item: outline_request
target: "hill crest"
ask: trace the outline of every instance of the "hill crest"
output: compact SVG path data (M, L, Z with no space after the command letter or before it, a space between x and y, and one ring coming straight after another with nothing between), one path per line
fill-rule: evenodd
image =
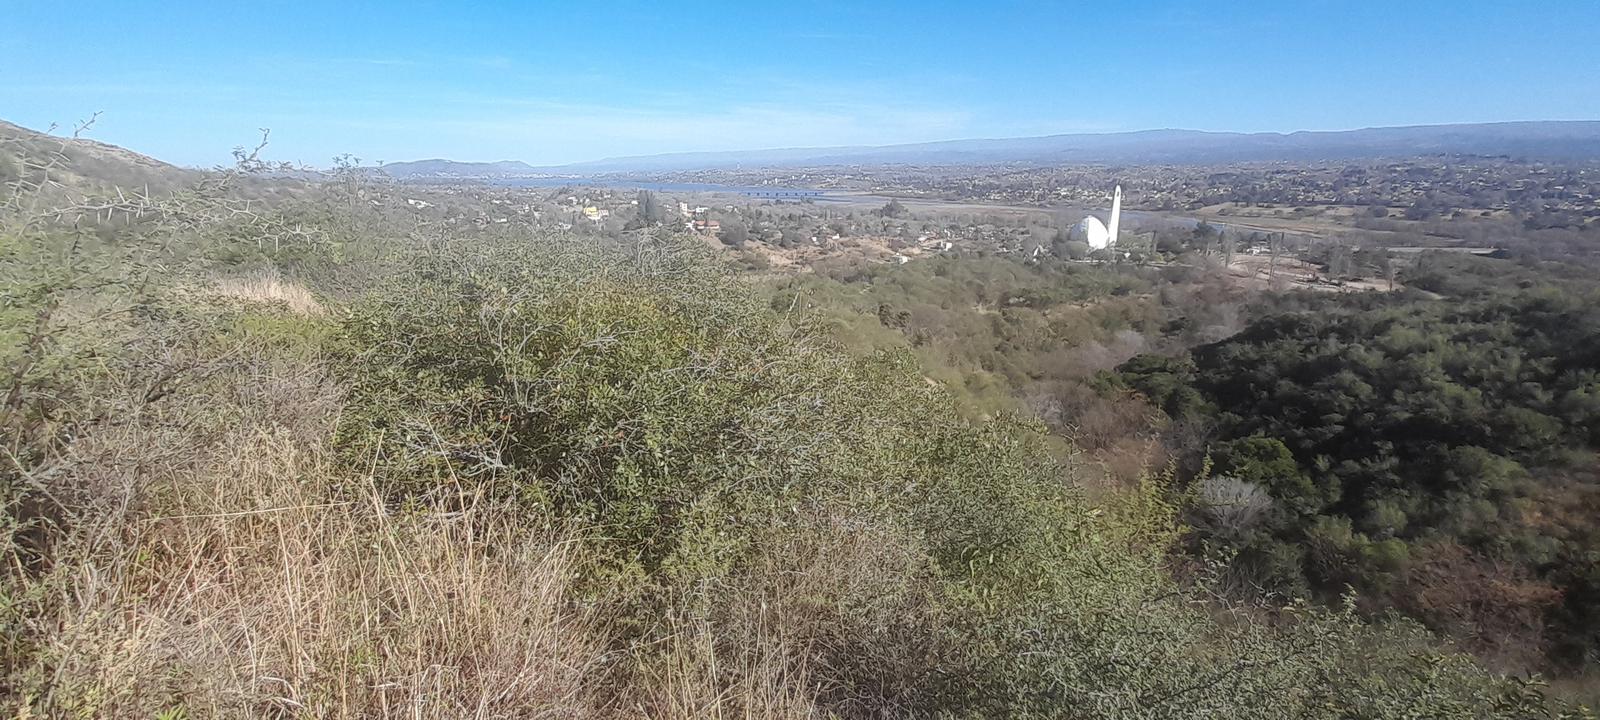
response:
M521 162L473 163L433 160L385 165L393 177L498 177L770 167L888 164L960 166L982 164L1046 165L1071 163L1172 164L1333 160L1447 154L1524 157L1545 160L1600 160L1600 121L1522 121L1516 122L1378 127L1352 130L1238 133L1177 129L1158 129L1111 133L1085 133L1013 138L966 139L878 146L847 146L674 153L620 157L554 166L532 166Z

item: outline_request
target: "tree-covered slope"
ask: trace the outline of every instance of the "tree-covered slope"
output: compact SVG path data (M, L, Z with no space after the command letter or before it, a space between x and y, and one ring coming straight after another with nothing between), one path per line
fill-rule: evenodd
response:
M1439 626L1508 653L1550 650L1569 663L1593 663L1596 650L1596 489L1586 470L1594 467L1600 424L1600 320L1594 285L1564 281L1493 260L1431 257L1410 282L1448 294L1431 299L1417 294L1294 298L1254 321L1242 333L1179 358L1140 357L1121 367L1120 377L1176 417L1202 418L1215 429L1213 483L1241 482L1228 498L1260 506L1250 513L1212 513L1204 537L1241 551L1241 573L1274 589L1335 595L1354 585L1374 605L1400 607Z

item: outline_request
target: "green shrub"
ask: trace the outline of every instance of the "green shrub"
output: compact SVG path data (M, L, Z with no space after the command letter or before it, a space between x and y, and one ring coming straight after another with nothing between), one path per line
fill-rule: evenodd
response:
M552 244L529 249L482 248L429 260L349 314L338 342L351 396L338 436L348 462L400 501L421 495L485 494L521 500L531 520L590 528L589 545L612 573L596 579L602 589L649 588L657 601L630 610L645 648L664 617L749 618L753 602L789 623L772 631L792 636L823 705L844 716L1039 717L1493 717L1502 684L1460 657L1437 656L1424 633L1366 627L1350 613L1229 607L1174 581L1167 570L1168 549L1178 530L1160 481L1099 506L1087 502L1034 425L1008 418L977 424L963 420L946 394L924 382L906 355L853 358L828 342L823 328L779 316L684 247L644 244L630 255L597 256L593 250ZM707 641L737 658L742 636L731 631ZM1328 537L1333 557L1354 550L1348 532Z
M915 387L905 360L857 360L829 349L816 331L784 325L721 275L671 249L645 265L597 258L589 248L547 248L508 256L498 251L428 263L356 310L345 324L343 344L351 385L352 406L339 433L353 463L371 466L395 492L413 493L465 486L552 510L556 517L601 529L616 559L636 572L719 564L742 544L750 529L778 522L821 484L869 472L857 458L893 440L892 427L858 445L840 439L868 434L860 407L889 402L890 372L902 387Z

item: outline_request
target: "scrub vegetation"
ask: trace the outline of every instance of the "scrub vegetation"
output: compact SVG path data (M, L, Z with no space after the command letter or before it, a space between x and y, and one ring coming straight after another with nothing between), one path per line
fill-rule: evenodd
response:
M724 267L705 244L646 227L615 240L487 226L425 227L362 202L362 179L350 175L235 212L237 173L218 171L167 195L94 213L9 204L0 229L0 387L6 451L0 477L5 526L0 594L0 688L13 717L615 717L1520 718L1593 717L1554 698L1539 679L1497 674L1404 617L1365 615L1350 593L1319 602L1232 593L1233 567L1218 555L1180 563L1191 478L1178 463L1088 491L1083 457L1030 413L970 407L967 391L925 377L927 346L853 344L827 309L774 296ZM1147 292L1146 279L1088 274L1051 304ZM1112 300L1075 319L1107 340L1148 320ZM878 318L915 332L922 308L887 303ZM932 278L960 277L962 265L928 265ZM1034 356L1006 353L1023 375ZM12 198L36 191L13 180Z

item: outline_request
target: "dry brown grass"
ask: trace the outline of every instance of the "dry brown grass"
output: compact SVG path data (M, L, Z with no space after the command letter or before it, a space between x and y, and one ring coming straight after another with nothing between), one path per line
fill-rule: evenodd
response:
M666 650L643 665L634 709L639 716L661 720L783 718L809 718L822 716L815 705L813 683L805 662L804 645L769 622L759 624L751 635L730 640L728 627L702 618L674 618L669 621L671 630L663 642Z
M192 717L565 717L589 714L593 693L588 683L606 657L594 619L571 602L573 546L492 509L394 511L369 490L338 490L322 443L337 407L336 393L314 366L276 366L265 362L222 381L227 430L215 436L197 422L201 396L175 408L186 422L138 421L81 441L74 475L62 481L96 488L101 501L79 507L68 533L54 546L55 566L42 581L41 648L28 676L34 709L54 716L143 717L181 707Z
M331 460L327 440L339 411L339 390L315 362L240 347L215 374L155 403L132 402L77 443L48 478L49 490L68 508L48 550L49 569L24 582L13 573L0 596L25 599L26 655L7 659L0 698L7 717L136 718L180 711L185 718L749 718L818 716L803 642L758 603L751 619L732 597L717 599L712 610L686 609L641 644L609 623L605 606L575 592L585 553L581 541L545 530L525 515L457 498L453 505L397 508L380 497L368 478L350 477Z
M705 607L711 620L679 623L678 642L689 650L671 653L673 658L689 658L693 670L645 686L674 690L718 688L726 698L697 706L708 710L674 717L901 717L917 714L906 706L908 696L921 690L931 658L941 653L931 627L939 622L928 602L933 569L923 551L900 529L843 508L818 508L792 527L762 539L765 550L746 568L682 605ZM675 708L696 708L697 703L681 702Z
M309 461L265 437L239 448L244 462L233 467L239 502L196 503L191 513L150 518L134 529L125 552L104 562L79 564L65 579L72 589L55 650L54 706L102 717L146 716L167 707L182 707L199 717L531 717L585 715L585 677L604 659L594 631L568 601L573 559L567 545L525 533L507 520L474 512L393 514L378 503L341 504L310 493L245 491L283 481L285 466Z
M319 315L326 311L324 307L306 287L293 282L287 281L273 273L257 272L245 276L221 278L215 281L209 291L211 295L253 303L285 306L293 312L305 315Z

